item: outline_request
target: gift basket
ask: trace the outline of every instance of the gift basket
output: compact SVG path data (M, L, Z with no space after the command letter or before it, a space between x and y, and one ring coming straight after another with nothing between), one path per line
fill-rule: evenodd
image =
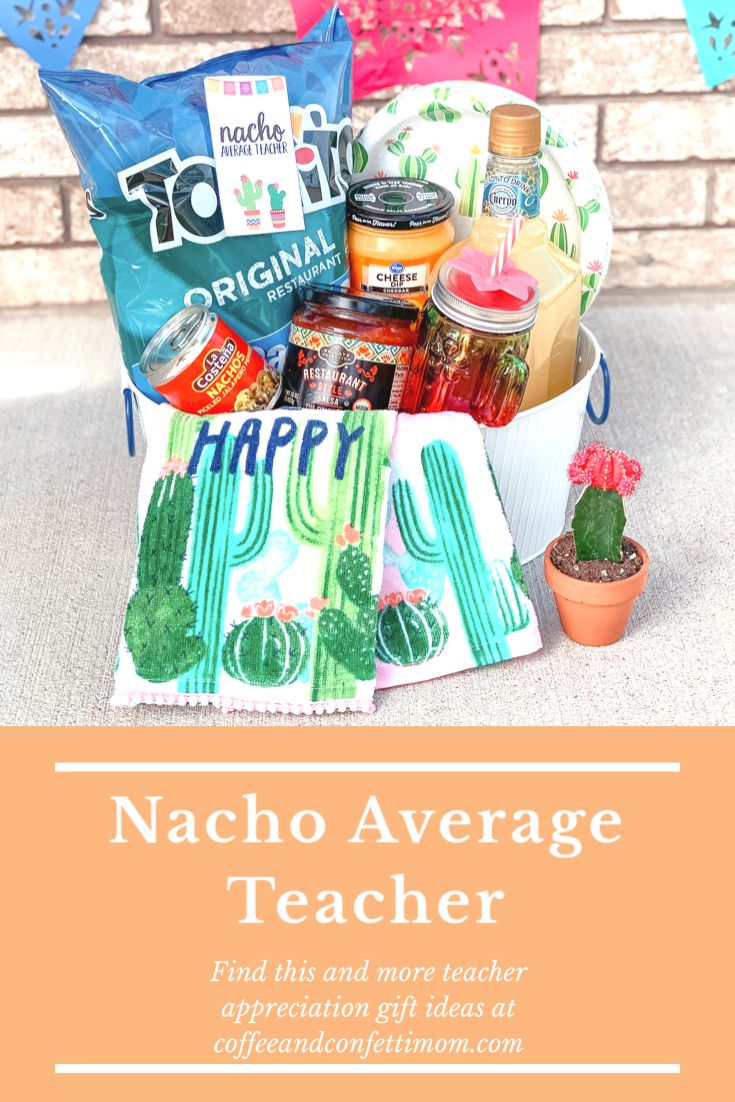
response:
M610 220L604 189L590 157L530 101L501 89L466 82L408 89L375 115L355 141L350 122L351 41L345 21L334 8L298 43L235 53L138 83L87 71L41 72L44 89L78 161L92 225L102 249L101 268L120 339L129 448L134 451L134 410L147 440L138 501L138 555L123 624L114 701L119 704L176 703L300 713L372 709L374 689L445 675L531 653L542 645L521 567L561 531L568 492L566 467L579 442L585 409L600 424L609 408L609 378L598 345L579 320L597 294L609 260ZM604 372L605 393L599 417L587 403L596 370Z

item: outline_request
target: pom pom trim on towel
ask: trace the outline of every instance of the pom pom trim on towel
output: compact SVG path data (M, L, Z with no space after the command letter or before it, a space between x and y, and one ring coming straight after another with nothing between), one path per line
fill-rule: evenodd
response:
M295 703L291 704L256 701L244 701L240 699L217 694L158 693L129 692L116 694L109 703L114 707L132 707L140 704L167 705L214 706L225 712L240 711L302 715L343 713L348 711L370 713L376 711L372 701L346 700L332 700L309 703Z

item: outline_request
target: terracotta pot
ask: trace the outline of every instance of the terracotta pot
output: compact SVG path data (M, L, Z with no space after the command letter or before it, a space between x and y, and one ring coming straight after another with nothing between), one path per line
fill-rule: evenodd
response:
M635 601L646 585L649 569L649 557L644 548L636 542L631 540L643 561L643 567L633 576L612 582L591 582L571 577L556 568L551 560L551 551L557 541L553 540L547 547L544 556L544 571L547 583L553 591L561 623L566 634L574 641L587 646L604 646L617 642L623 635Z

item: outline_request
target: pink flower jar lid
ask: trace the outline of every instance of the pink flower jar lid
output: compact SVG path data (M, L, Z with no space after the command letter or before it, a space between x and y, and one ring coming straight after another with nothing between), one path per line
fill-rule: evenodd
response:
M442 266L431 293L435 305L453 319L464 326L484 332L503 334L529 331L535 322L540 298L537 281L528 273L520 269L508 258L499 274L492 273L492 257L479 250L465 246L458 255Z

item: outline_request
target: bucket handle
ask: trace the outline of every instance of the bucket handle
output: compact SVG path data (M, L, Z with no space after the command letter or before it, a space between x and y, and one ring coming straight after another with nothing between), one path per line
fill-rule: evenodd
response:
M587 414L593 424L598 425L604 424L608 417L610 409L610 404L611 390L609 369L603 353L600 354L600 365L603 381L603 402L601 411L598 415L594 409L590 398L587 399L586 410Z
M135 457L136 451L133 406L133 396L130 387L125 387L122 392L123 396L126 425L127 441L128 452L130 457Z

